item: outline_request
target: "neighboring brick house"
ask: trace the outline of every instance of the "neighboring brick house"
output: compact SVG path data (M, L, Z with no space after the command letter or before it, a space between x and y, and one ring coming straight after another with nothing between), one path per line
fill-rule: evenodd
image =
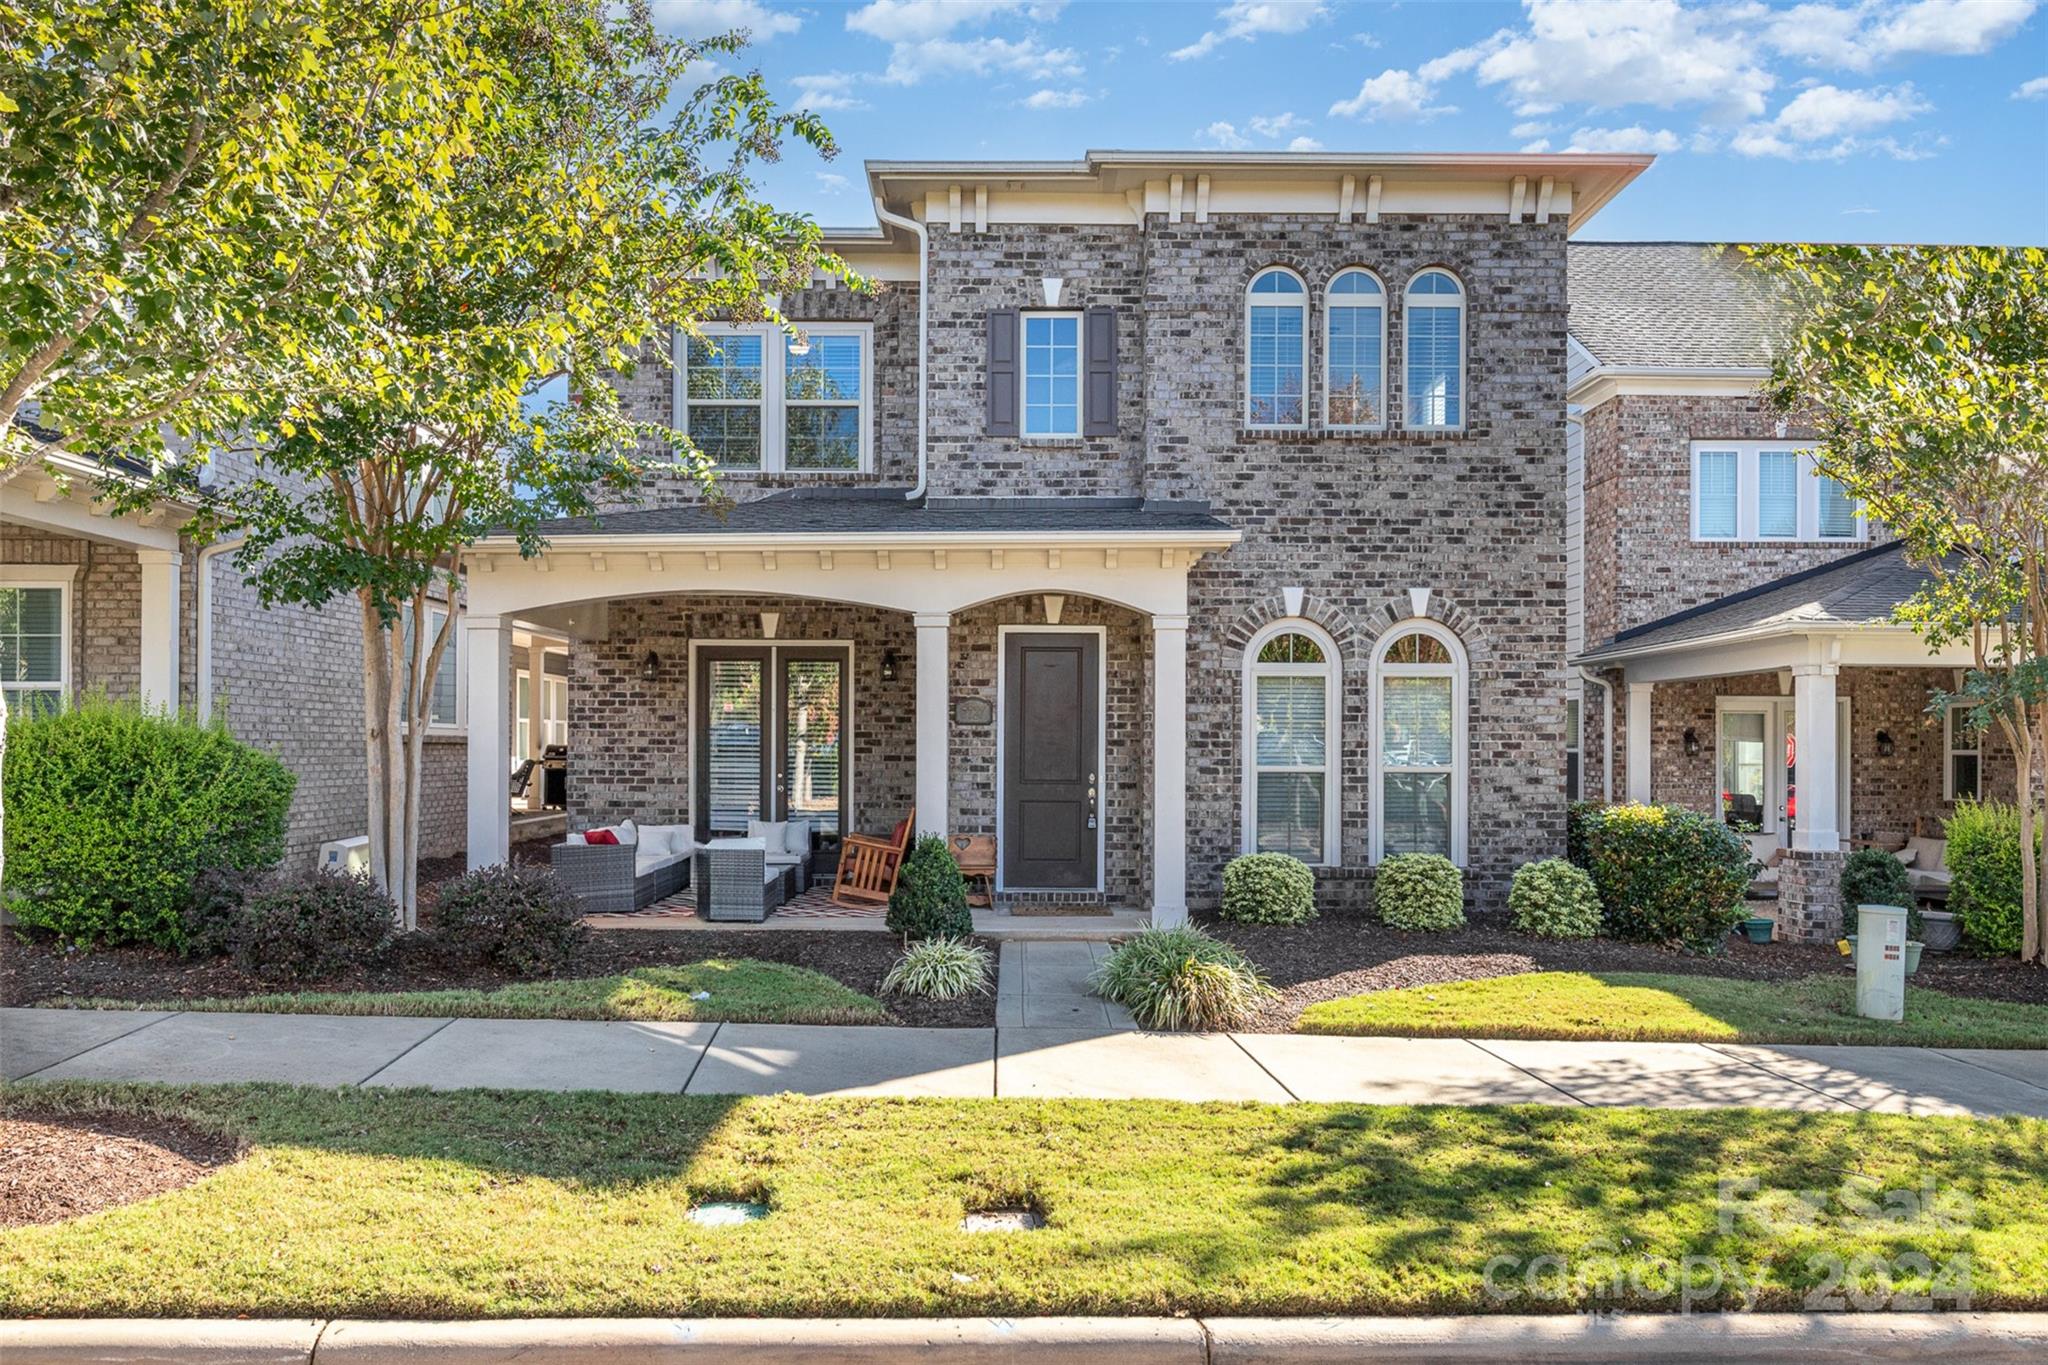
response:
M1734 256L1699 243L1576 243L1568 248L1572 329L1569 650L1583 668L1576 795L1676 802L1722 816L1751 834L1759 855L1775 861L1781 934L1829 938L1842 926L1835 881L1846 849L1859 844L1897 847L1932 828L1961 795L2012 795L2012 760L1996 732L1977 736L1927 707L1932 689L1953 687L1968 646L1933 651L1891 615L1926 579L1833 482L1820 476L1806 452L1814 433L1778 416L1756 390L1768 371L1769 320L1756 295L1739 284Z

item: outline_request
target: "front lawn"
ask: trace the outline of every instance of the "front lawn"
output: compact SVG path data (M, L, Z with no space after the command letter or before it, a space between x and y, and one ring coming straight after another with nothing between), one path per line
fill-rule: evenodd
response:
M1666 1289L1683 1263L1703 1286L1713 1265L1725 1282L1693 1305L1794 1308L1842 1262L1855 1292L1887 1266L1902 1294L1966 1265L1974 1308L2048 1309L2048 1122L1766 1112L1003 1101L761 1099L225 1087L180 1089L67 1084L0 1088L0 1111L156 1113L246 1141L246 1155L194 1184L85 1218L0 1232L0 1315L275 1316L1274 1314L1569 1311L1595 1305L1677 1308ZM958 1228L966 1211L1023 1202L1045 1215L1043 1231L973 1235ZM770 1216L743 1226L699 1227L684 1220L693 1202L763 1200Z
M1663 973L1596 973L1545 971L1364 993L1311 1005L1300 1015L1298 1031L1322 1034L1547 1039L1613 1039L1758 1043L1871 1044L2005 1048L2048 1048L2048 1006L1964 998L1908 986L1905 1022L1876 1021L1856 1015L1854 977L1813 976L1791 981L1761 981Z
M638 968L617 976L522 982L496 988L382 992L297 992L159 1002L89 999L73 1002L78 1007L311 1014L651 1021L705 1021L823 1024L873 1024L885 1022L886 1012L877 1001L806 968L741 958L704 960L678 966Z

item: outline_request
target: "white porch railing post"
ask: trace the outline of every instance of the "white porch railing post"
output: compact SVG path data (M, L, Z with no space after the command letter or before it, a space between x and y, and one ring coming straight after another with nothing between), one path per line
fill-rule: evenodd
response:
M1838 770L1837 665L1830 663L1806 663L1793 666L1797 772L1795 849L1834 852L1840 849L1837 806Z
M950 826L948 785L949 769L949 614L918 614L913 617L916 635L915 678L915 791L917 830L944 834Z
M508 623L499 616L470 614L462 621L461 662L467 710L467 810L466 867L473 869L507 861L509 851L510 797L509 667L512 633Z
M1152 920L1154 927L1173 927L1187 920L1186 877L1186 674L1188 617L1184 615L1154 615L1153 623L1153 878Z
M1649 803L1652 799L1652 770L1651 765L1653 702L1653 684L1630 682L1627 687L1626 736L1626 797L1631 802Z
M179 552L144 548L136 551L140 566L140 606L139 671L140 697L145 706L176 709L179 699L180 556Z

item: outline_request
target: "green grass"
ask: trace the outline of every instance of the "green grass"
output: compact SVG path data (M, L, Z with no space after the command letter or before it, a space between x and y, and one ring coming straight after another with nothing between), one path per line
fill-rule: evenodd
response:
M1842 976L1813 976L1794 981L1763 982L1681 974L1540 972L1375 992L1310 1005L1296 1025L1304 1033L1352 1035L1872 1044L2048 1049L2048 1006L1971 999L1908 987L1905 1022L1889 1023L1856 1015L1854 979Z
M291 1316L1265 1314L1565 1311L1596 1305L1675 1308L1661 1293L1684 1256L1725 1261L1728 1286L1708 1304L1795 1308L1834 1258L1888 1257L1903 1293L1917 1286L1912 1267L1967 1257L1977 1309L2048 1307L2048 1122L1738 1111L770 1098L69 1085L0 1088L0 1105L163 1112L245 1138L247 1155L197 1185L68 1223L0 1232L0 1315ZM1565 1257L1574 1285L1565 1298L1494 1300L1484 1288L1491 1258ZM1033 1200L1050 1226L1030 1234L972 1235L956 1227L967 1209ZM703 1230L683 1221L693 1201L759 1198L773 1210L760 1224ZM1758 1182L1724 1227L1718 1181ZM1930 1215L1886 1218L1878 1212L1932 1191Z
M887 1019L882 1004L813 969L749 959L711 959L682 965L638 968L617 976L524 982L493 989L335 993L295 992L156 1003L85 998L68 1004L74 1007L315 1014L655 1021L710 1021L865 1025ZM706 1001L691 998L699 991L710 993Z

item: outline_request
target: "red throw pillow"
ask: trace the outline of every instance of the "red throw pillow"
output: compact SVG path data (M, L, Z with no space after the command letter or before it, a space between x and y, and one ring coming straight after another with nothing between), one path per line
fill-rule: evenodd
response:
M597 845L614 846L619 845L620 841L616 833L608 829L599 829L587 832L585 838L587 845Z
M904 844L908 830L909 820L907 819L895 825L892 834L892 846L901 848Z

